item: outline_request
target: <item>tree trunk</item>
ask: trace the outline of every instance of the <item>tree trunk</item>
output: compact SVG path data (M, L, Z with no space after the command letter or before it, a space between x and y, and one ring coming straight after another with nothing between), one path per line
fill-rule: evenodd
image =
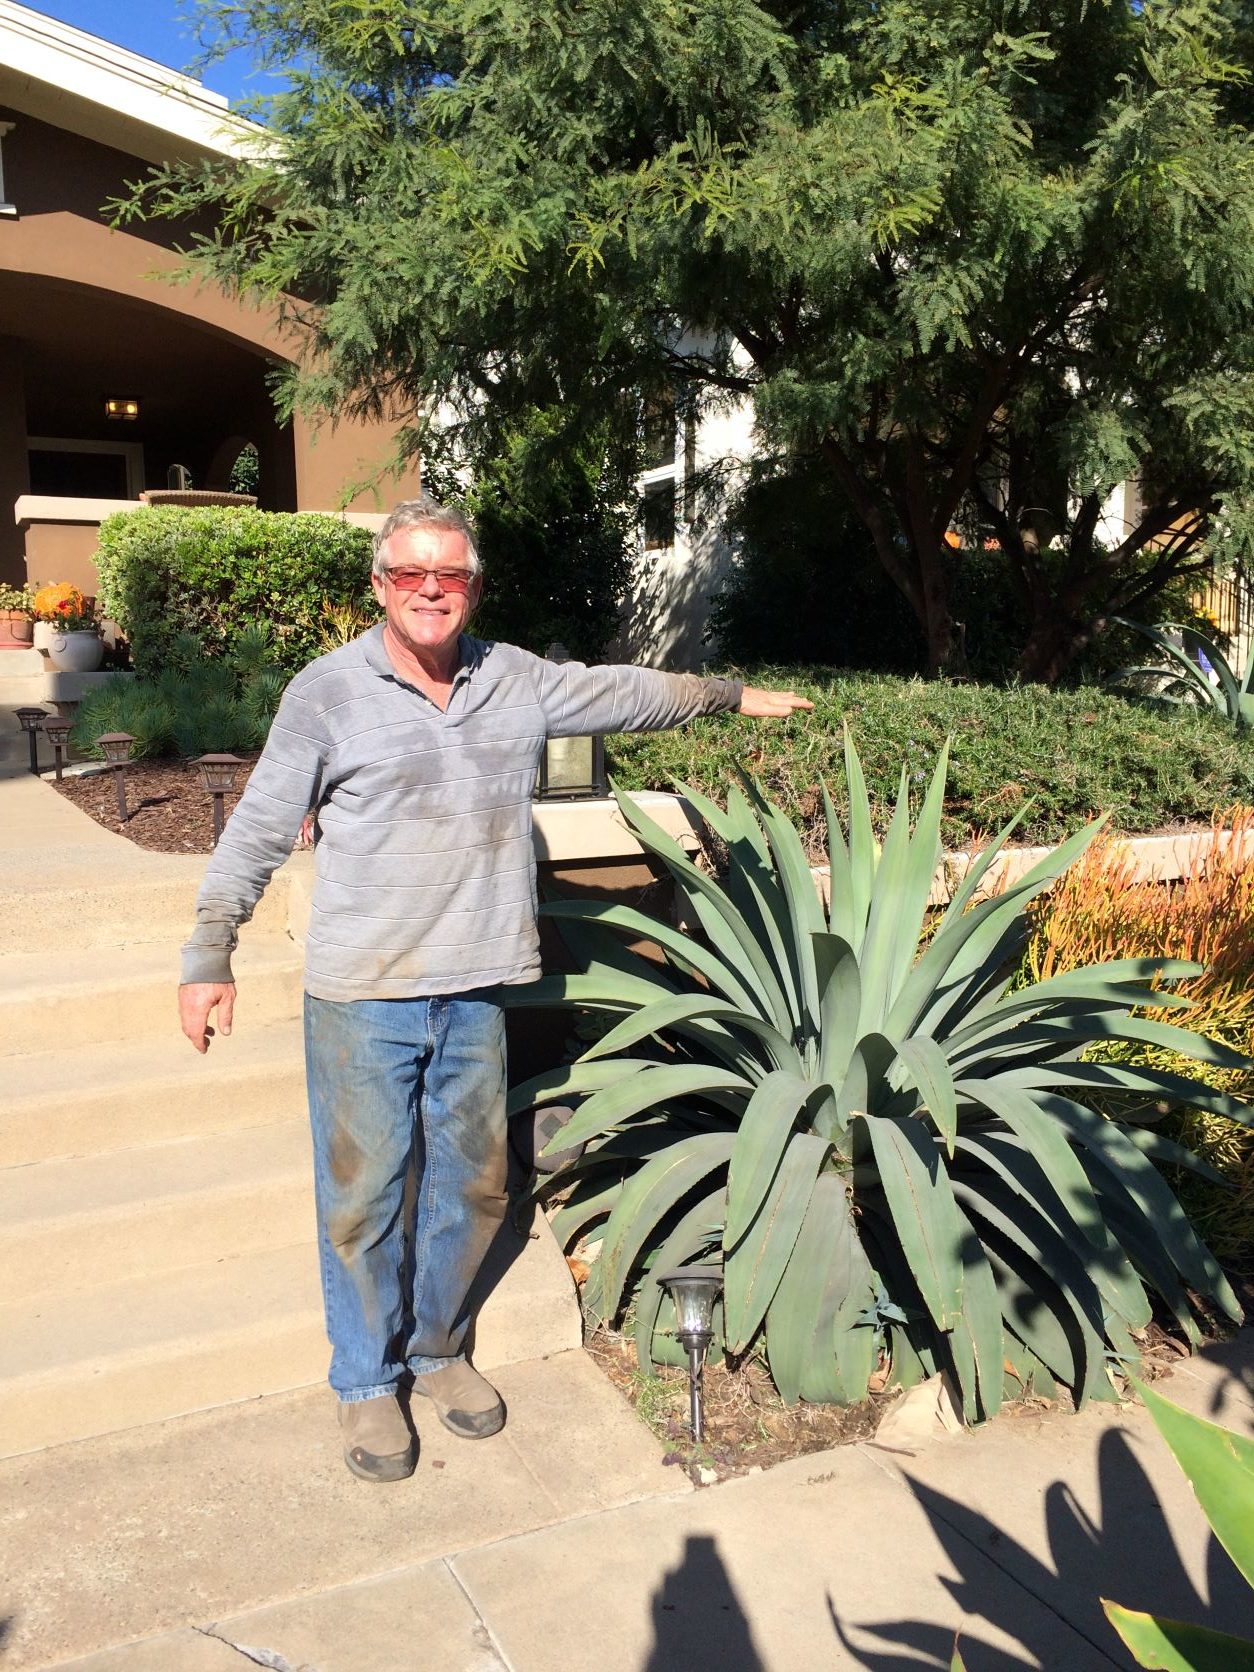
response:
M1018 663L1018 676L1025 682L1055 685L1093 635L1091 626L1068 616L1059 604L1050 616L1038 614L1032 625Z

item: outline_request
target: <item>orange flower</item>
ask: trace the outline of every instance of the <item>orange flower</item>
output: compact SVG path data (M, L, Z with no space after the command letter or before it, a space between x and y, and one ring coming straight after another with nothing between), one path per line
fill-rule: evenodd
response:
M34 595L33 608L36 616L42 619L50 619L59 613L82 613L85 607L84 597L80 590L70 583L41 586Z

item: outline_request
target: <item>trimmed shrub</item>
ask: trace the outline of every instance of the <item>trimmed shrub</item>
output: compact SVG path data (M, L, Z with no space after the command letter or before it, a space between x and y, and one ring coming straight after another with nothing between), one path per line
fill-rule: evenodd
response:
M375 609L369 583L371 534L332 516L314 513L273 513L247 509L147 507L109 517L102 525L97 560L103 608L129 638L135 670L143 678L154 677L170 666L179 633L195 633L211 660L230 651L245 632L260 622L270 631L273 665L291 675L320 653L327 604Z
M947 847L963 847L995 830L1030 797L1030 803L1016 841L1054 843L1099 812L1111 812L1115 828L1134 834L1190 823L1209 824L1215 808L1254 799L1254 740L1204 712L1143 707L1091 687L1055 691L1042 686L991 686L847 673L794 665L730 669L753 685L792 688L814 700L816 709L783 722L730 723L724 718L701 718L675 732L615 736L608 745L610 771L622 789L672 789L678 779L714 796L743 768L751 771L800 829L816 859L825 845L819 785L841 780L842 723L847 720L865 767L877 829L885 828L903 763L920 783L948 735L954 738L942 830Z

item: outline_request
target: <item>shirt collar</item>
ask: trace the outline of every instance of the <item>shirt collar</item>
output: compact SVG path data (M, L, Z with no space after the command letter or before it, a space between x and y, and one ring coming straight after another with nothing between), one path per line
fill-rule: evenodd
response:
M359 641L367 664L376 672L388 678L399 679L390 660L383 640L384 624L378 623L364 634ZM481 664L485 648L483 642L462 633L458 641L459 664L452 681L455 686L468 680Z

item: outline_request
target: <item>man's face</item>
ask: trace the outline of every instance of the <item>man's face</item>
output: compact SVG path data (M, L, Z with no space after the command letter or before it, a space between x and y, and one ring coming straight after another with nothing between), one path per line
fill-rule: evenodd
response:
M385 610L388 626L404 646L422 659L451 652L477 606L482 588L482 578L475 575L464 592L442 584L433 570L470 576L471 561L465 537L457 531L423 527L398 530L390 536L379 557L387 575L371 575L375 595ZM395 585L390 574L419 570L429 571L414 591Z

